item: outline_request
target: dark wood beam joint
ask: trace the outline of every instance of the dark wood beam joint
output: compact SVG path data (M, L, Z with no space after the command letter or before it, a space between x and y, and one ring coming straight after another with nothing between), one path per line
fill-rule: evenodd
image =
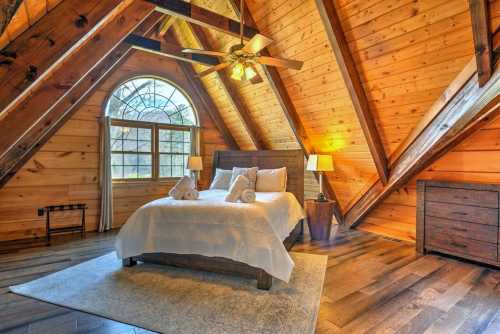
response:
M489 30L489 0L469 0L469 4L472 24L472 28L477 66L479 78L479 85L483 87L490 78L493 70L493 49L492 45L493 41L493 35Z

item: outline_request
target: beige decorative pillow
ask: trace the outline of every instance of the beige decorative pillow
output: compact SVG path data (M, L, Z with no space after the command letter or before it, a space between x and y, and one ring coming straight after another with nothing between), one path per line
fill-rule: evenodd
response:
M287 183L287 173L286 166L282 168L274 169L264 169L258 170L257 174L256 189L257 192L285 192Z
M248 178L249 182L248 189L256 190L256 183L258 167L244 168L237 167L233 167L231 180L230 183L231 185L235 181L238 175L242 175Z
M231 179L232 175L232 170L226 170L217 168L215 173L214 178L209 188L210 189L217 189L228 190L230 186L232 183Z

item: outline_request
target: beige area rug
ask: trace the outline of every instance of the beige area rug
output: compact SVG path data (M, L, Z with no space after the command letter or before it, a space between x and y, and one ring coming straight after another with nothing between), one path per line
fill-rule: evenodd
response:
M141 327L147 329L163 333L189 334L198 333L210 334L231 333L244 333L295 334L314 333L326 267L327 256L298 253L291 253L295 266L291 280L288 284L275 280L270 291L257 290L255 280L246 279L204 272L150 264L140 264L131 268L122 268L121 261L117 259L114 252L66 269L28 283L11 287L14 293Z

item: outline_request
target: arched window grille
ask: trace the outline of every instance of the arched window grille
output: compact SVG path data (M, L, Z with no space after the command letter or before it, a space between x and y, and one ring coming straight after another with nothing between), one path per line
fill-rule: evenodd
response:
M184 176L188 155L195 154L197 142L196 130L198 122L192 103L185 93L172 83L156 77L136 77L121 84L113 91L106 104L106 115L111 118L110 138L111 142L111 168L113 180L156 179Z

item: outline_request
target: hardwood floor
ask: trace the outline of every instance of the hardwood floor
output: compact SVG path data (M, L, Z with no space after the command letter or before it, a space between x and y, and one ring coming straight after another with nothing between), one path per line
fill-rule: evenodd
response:
M500 271L434 255L418 257L414 250L414 245L359 231L338 231L330 242L304 242L294 247L294 251L329 255L328 268L317 326L317 333L494 333L500 333ZM12 334L43 333L85 333L118 334L151 333L139 328L15 295L8 292L8 286L28 281L47 274L112 251L115 233L102 234L88 233L85 241L72 236L57 237L51 247L29 243L24 244L21 249L6 244L0 245L0 332Z

